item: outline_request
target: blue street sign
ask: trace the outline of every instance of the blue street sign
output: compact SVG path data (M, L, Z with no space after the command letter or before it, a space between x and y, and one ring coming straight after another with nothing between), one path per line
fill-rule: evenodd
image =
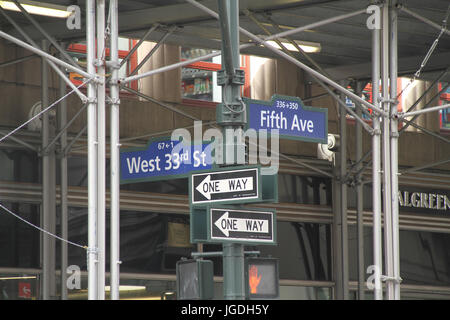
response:
M167 138L159 138L149 141L146 148L142 149L126 149L120 152L121 180L121 184L137 182L162 180L163 179L175 179L188 177L192 171L212 169L211 144L206 142L191 145L183 146L183 142L177 141L173 141Z
M243 98L246 105L248 122L246 129L254 129L257 131L266 130L269 136L271 129L278 129L280 138L321 143L327 143L328 127L328 109L304 106L302 102L299 98L279 95L273 95L271 101L254 100Z

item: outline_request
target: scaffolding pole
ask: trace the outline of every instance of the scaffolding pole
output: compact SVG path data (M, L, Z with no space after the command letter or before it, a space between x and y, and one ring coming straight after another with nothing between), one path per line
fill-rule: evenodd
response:
M375 268L373 271L374 282L373 284L375 300L383 300L383 294L381 281L382 265L382 256L381 211L381 163L380 148L381 141L380 117L376 116L373 120L372 151L372 159L373 163L372 170L373 184L372 188L373 222L373 264ZM375 27L372 31L372 90L373 104L379 106L380 62L380 30Z
M111 34L110 39L110 59L111 77L109 85L110 87L111 109L110 114L110 206L110 286L111 289L110 294L111 300L119 300L120 272L120 260L119 256L120 252L120 161L119 124L120 126L119 115L120 98L119 94L120 90L118 81L120 64L119 63L118 37L119 33L118 26L118 0L111 0L110 3Z
M88 300L97 300L97 279L98 275L97 246L97 134L96 115L97 111L96 96L96 85L90 81L87 86L88 102L87 118L88 142L88 253L88 259L87 263L88 273ZM95 0L86 0L86 27L87 49L87 71L91 74L95 74L95 36Z
M50 159L50 155L47 153L42 155L42 229L50 231L51 229L51 213L52 211L51 204L50 183L51 185L50 172L51 168ZM50 236L42 233L42 300L49 300L51 296L51 280L54 275L52 266L51 243L52 240ZM48 105L48 65L46 60L42 58L41 83L41 102L42 108ZM50 130L49 115L47 112L42 115L42 131L41 135L42 143L42 148L45 148L49 141ZM48 45L47 40L42 40L42 48L45 50Z
M105 267L106 245L105 229L106 225L106 202L105 198L106 192L106 112L106 93L105 88L106 66L106 60L105 31L106 27L105 12L105 0L96 0L97 8L97 23L96 27L97 35L97 57L96 61L97 69L97 75L102 79L97 85L97 175L97 244L98 274L97 279L98 285L97 300L105 300Z
M58 129L60 133L60 205L61 219L60 217L61 225L61 238L68 239L68 160L67 155L63 151L67 145L67 132L66 128L67 120L67 100L63 99L60 104L58 112ZM65 242L61 242L61 268L60 280L61 300L67 300L68 296L67 284L68 250L68 244ZM66 86L64 81L60 78L59 88L60 96L64 96L66 93Z
M347 183L344 179L347 173L347 126L346 109L341 104L339 121L340 137L340 146L339 155L340 159L339 176L340 200L340 219L339 223L340 227L339 230L341 245L341 264L339 272L341 271L342 287L336 289L341 290L341 297L344 301L349 299L349 271L348 248L348 230L347 207L348 203L347 194ZM339 99L338 102L342 99Z
M391 132L389 115L391 106L389 87L389 75L390 57L389 46L390 42L389 25L389 1L384 3L382 10L382 33L381 37L382 41L381 51L382 63L381 73L382 81L382 105L386 114L383 116L382 129L382 155L383 177L383 193L384 235L385 276L384 279L393 279L393 263L392 240L392 213L391 190L392 186L391 179L391 161L390 136ZM393 282L388 280L386 284L386 295L388 300L393 300Z
M392 185L391 190L392 234L392 251L393 259L392 263L393 275L393 300L400 300L400 264L399 241L399 228L398 181L398 137L399 139L398 127L399 123L398 118L397 101L393 101L390 112L391 118L390 132L391 182ZM398 12L395 6L396 0L393 0L389 9L389 30L390 36L389 38L390 62L389 66L390 70L390 95L392 99L397 96L398 61Z
M363 158L362 154L363 150L363 135L361 123L357 122L355 123L356 147L355 156L357 163L355 166L357 172L355 176L356 186L356 195L357 199L356 203L357 215L357 242L358 278L358 300L364 300L365 291L364 290L365 284L364 277L365 273L364 262L364 235L363 212L364 207L363 186L361 182L361 172L363 165ZM362 90L362 83L358 81L356 90L357 94L361 94ZM357 108L356 113L362 118L362 108Z

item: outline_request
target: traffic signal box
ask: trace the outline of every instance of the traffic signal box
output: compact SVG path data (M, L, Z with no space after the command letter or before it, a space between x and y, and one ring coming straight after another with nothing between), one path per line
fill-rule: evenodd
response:
M213 262L209 260L179 260L176 265L177 289L177 299L182 300L205 300L212 299L214 295L213 266Z
M278 259L274 258L252 258L245 258L245 270L246 292L247 299L275 299L279 297L279 282Z

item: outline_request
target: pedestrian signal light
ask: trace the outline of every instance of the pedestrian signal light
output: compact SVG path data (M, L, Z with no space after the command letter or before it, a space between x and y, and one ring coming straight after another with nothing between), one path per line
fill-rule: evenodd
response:
M272 258L246 258L245 265L246 291L248 299L275 299L279 297L279 282L278 259Z
M212 299L214 294L213 271L213 262L208 260L181 260L176 263L177 293L177 299L182 300L203 300Z

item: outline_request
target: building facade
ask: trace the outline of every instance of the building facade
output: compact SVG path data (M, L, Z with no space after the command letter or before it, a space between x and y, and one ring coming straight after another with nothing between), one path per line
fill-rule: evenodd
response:
M334 162L318 158L318 147L315 143L281 140L280 151L292 160L281 159L278 175L279 203L263 206L277 209L278 243L273 246L248 246L248 250L259 250L261 256L278 257L280 269L280 299L332 299L336 297L336 223L333 202L334 179L299 164L304 162L332 175ZM399 147L400 187L400 253L403 299L450 299L450 167L448 163L424 170L407 170L450 157L449 143L413 130L404 130ZM120 185L120 207L121 299L176 299L175 262L197 251L218 251L221 245L203 244L192 245L189 241L189 207L187 178ZM11 212L0 208L0 299L41 299L42 293L43 233L30 225L43 226L41 121L35 121L0 144L0 203ZM120 127L122 148L144 146L151 137L170 135L171 130L184 127L192 129L192 120L172 109L181 110L206 123L215 121L214 71L202 72L208 67L214 68L218 61L206 61L210 66L192 66L190 71L178 69L135 84L139 90L157 102L122 92ZM328 108L328 132L338 134L338 118L336 103L317 85L305 81L303 72L285 61L269 59L252 66L251 59L242 58L242 64L248 63L246 71L251 74L244 89L249 98L268 100L274 93L299 97L312 106ZM68 240L83 247L88 243L87 156L85 127L86 116L77 97L72 95L68 97L68 119L75 117L68 130L68 141L72 143L67 157ZM41 100L41 62L37 57L0 69L0 89L3 100L0 115L1 133L6 134L29 118L36 103ZM61 270L62 241L53 238L49 253L53 264L51 278L51 298L60 300L66 287L68 299L87 299L87 258L85 248L68 244L68 270ZM348 257L350 298L358 299L357 225L355 181L348 181ZM366 160L362 173L364 189L364 271L364 279L370 281L369 267L372 263L371 160ZM47 151L51 156L53 204L49 231L57 235L61 234L61 155L64 151L58 142ZM165 44L141 71L176 62L190 54L189 50ZM355 164L355 120L347 116L348 148L347 155L349 167ZM0 40L0 61L26 56L25 50ZM214 257L215 298L222 299L222 260ZM51 72L48 79L50 101L56 101L61 91L56 75ZM60 127L60 108L56 106L50 116L51 137L55 137ZM423 125L430 130L440 132L438 115L428 114ZM370 151L370 135L363 133L363 153ZM152 49L151 43L138 52L138 62ZM372 299L372 293L364 283L365 299ZM107 213L106 239L109 239L109 217ZM109 272L108 252L105 272ZM107 189L107 211L109 194Z

